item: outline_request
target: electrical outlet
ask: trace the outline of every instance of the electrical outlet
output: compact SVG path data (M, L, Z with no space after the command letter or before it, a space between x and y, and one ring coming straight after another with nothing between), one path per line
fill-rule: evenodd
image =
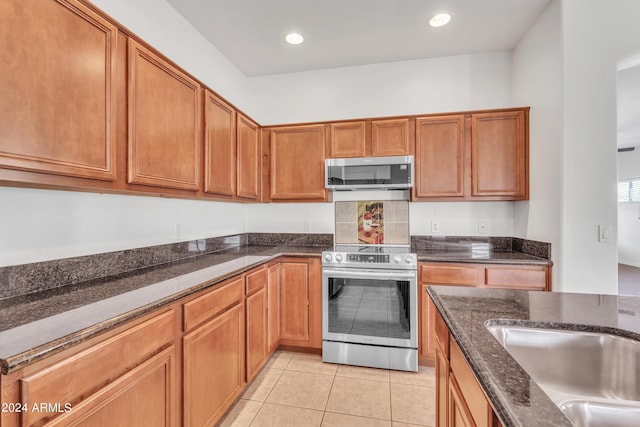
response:
M183 224L175 224L175 238L180 239L178 238L182 238L183 234L183 228L184 228Z
M488 234L489 222L488 220L478 220L478 233L481 234Z
M431 224L431 232L434 233L439 233L440 231L440 222L436 221L432 221Z
M310 232L311 230L311 220L307 219L305 219L304 222L304 231L306 232Z

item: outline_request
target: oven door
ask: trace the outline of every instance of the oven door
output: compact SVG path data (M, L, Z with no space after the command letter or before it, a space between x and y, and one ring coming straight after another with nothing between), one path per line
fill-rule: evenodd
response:
M323 340L407 348L417 348L417 288L416 271L323 268Z

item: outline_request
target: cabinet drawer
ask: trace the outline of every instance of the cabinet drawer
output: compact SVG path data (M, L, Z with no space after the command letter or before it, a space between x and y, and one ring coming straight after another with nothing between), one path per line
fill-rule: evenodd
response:
M491 425L493 411L481 387L476 379L459 347L455 341L451 340L450 345L450 369L460 387L460 393L462 394L475 423L479 427L485 426L487 427Z
M85 397L104 387L145 360L174 339L175 312L171 310L129 329L52 366L20 380L20 389L22 401L29 404L53 402L70 403L74 406ZM23 414L23 425L30 425L49 415L47 411L39 412L28 412Z
M421 283L444 284L468 285L473 286L477 283L477 277L478 271L476 267L456 266L445 266L423 265L421 268Z
M250 273L246 275L246 295L248 296L265 287L267 283L268 277L267 270L266 266L254 272Z
M206 294L184 304L184 330L187 330L197 325L221 312L226 309L242 301L243 295L244 276L229 280L216 289Z
M547 276L545 270L500 268L486 268L485 273L485 282L486 286L493 287L517 288L536 289L545 289Z

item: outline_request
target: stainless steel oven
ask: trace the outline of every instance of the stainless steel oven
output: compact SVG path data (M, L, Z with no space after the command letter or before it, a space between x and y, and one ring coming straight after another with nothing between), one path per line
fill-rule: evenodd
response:
M335 251L323 253L323 360L327 362L358 365L400 370L417 371L417 264L415 254L409 254L407 248L389 248L370 246L342 248L337 247Z

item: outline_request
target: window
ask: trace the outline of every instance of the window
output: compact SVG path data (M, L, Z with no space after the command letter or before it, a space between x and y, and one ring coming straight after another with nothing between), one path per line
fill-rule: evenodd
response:
M640 202L640 179L631 180L623 181L618 182L618 202Z

